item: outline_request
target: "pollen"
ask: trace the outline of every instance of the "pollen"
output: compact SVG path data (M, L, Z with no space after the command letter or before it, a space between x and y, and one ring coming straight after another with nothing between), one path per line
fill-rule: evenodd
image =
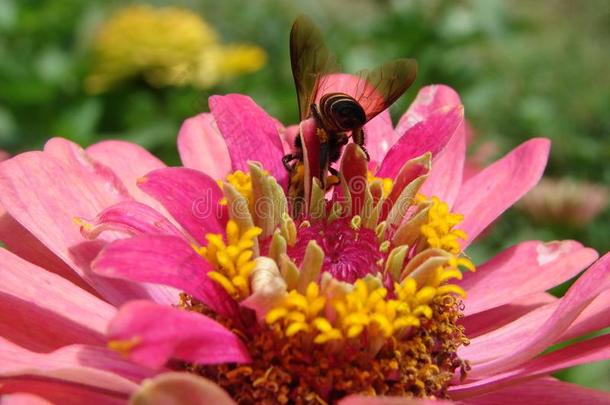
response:
M316 329L314 324L318 323L324 319L317 317L324 308L326 303L326 298L320 295L320 290L317 283L311 282L307 287L305 294L301 294L295 290L289 292L280 306L273 309L267 313L266 321L269 325L281 321L284 331L285 336L290 337L295 335L300 332L312 332Z
M206 275L223 287L232 298L240 300L250 295L250 288L249 277L255 266L253 246L257 237L263 231L256 226L248 229L241 229L236 221L228 220L226 227L226 239L220 234L206 234L207 246L195 250L214 266L214 270Z
M410 329L408 334L379 340L374 349L363 349L360 344L367 339L353 338L343 345L337 345L338 339L330 339L324 344L309 341L303 333L279 336L274 329L257 329L244 340L253 361L247 365L226 364L206 366L186 365L186 370L196 373L216 382L238 403L251 404L255 403L276 404L335 404L348 395L383 396L401 396L411 398L448 398L447 388L456 371L464 373L466 368L456 354L457 348L468 343L462 327L456 324L461 315L458 302L452 295L432 299L429 303L431 315L422 322L422 327ZM332 336L334 329L327 319L318 317L311 326L323 332L317 336ZM187 311L189 303L185 302Z
M252 207L253 201L253 191L251 175L248 173L238 170L227 175L226 182L232 185L240 194L244 196L248 202L250 207ZM227 204L227 199L223 197L220 201L220 204L225 205ZM222 180L217 180L218 185L222 188L223 184Z
M461 248L458 240L466 240L467 236L464 231L452 228L459 224L463 219L462 215L450 212L447 204L436 197L430 199L431 204L428 211L427 221L420 228L421 234L426 238L427 242L430 247L442 249L454 254L460 253ZM420 201L426 201L420 195L419 197Z
M277 326L276 330L282 335L288 337L303 333L311 337L316 344L323 344L333 340L339 341L353 339L363 335L370 341L380 337L385 338L403 334L413 328L419 327L423 319L430 319L432 315L431 303L435 298L450 295L465 297L465 292L457 285L446 283L452 279L462 279L462 273L457 269L458 263L456 259L446 266L439 266L427 282L418 288L416 280L408 277L402 283L395 283L391 298L388 290L372 277L367 281L360 279L355 282L352 290L344 294L336 293L336 297L330 300L320 293L320 286L312 281L308 286L305 294L301 294L295 290L290 291L280 305L268 312L265 320L268 324Z
M123 356L128 356L132 349L139 345L141 343L141 339L139 336L135 336L129 339L122 339L110 340L107 344L108 348L113 351L117 352Z

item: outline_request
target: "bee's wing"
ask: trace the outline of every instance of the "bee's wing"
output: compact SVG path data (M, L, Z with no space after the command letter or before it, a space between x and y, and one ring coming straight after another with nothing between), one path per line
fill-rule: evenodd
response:
M354 97L364 109L368 121L390 106L409 88L416 78L417 65L414 59L398 59L387 62L372 70L368 70L360 71L357 75L359 79L354 93Z
M299 107L300 119L303 120L309 116L311 103L315 100L320 84L321 78L330 73L339 71L339 67L323 40L322 35L318 27L308 17L300 16L295 21L292 27L290 38L290 52L292 71L296 88Z

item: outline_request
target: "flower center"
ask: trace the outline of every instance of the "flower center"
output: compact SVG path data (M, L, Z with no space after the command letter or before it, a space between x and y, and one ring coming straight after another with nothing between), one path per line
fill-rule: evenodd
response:
M469 342L457 322L461 315L461 299L466 293L451 280L462 279L462 269L474 270L472 263L462 255L459 239L466 239L465 233L455 228L463 217L450 212L447 205L434 196L430 199L414 194L400 197L411 204L402 221L396 221L391 208L388 214L379 209L350 212L350 204L343 206L336 202L328 209L315 209L298 224L291 218L286 205L278 196L281 190L273 178L259 166L252 166L249 174L237 172L226 179L233 196L228 208L230 216L237 218L232 206L242 198L242 204L252 207L254 198L265 198L277 204L265 205L270 211L227 221L226 235L206 234L207 247L193 246L214 268L206 275L223 287L231 298L240 304L242 314L239 320L223 318L186 295L182 297L182 307L214 318L242 337L250 352L252 363L245 365L232 364L208 366L188 365L187 369L215 381L240 403L333 403L350 394L415 396L443 398L457 368L466 368L456 354L458 347ZM381 179L369 179L369 196L376 194L375 202L380 208L390 195L392 181L387 179L388 187L380 187ZM314 207L330 207L322 192L318 192L319 204ZM253 194L252 184L266 185ZM235 190L242 196L236 199Z
M337 280L353 283L369 274L376 274L381 270L379 261L383 258L378 239L373 230L357 226L349 219L342 218L329 223L320 222L299 227L296 244L288 249L288 255L298 264L302 263L309 242L314 241L321 247L325 254L321 272L328 272Z

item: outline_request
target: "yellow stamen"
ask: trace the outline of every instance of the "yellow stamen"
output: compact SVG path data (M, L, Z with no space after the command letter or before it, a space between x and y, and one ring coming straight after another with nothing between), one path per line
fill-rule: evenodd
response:
M194 250L214 266L214 271L209 271L208 276L224 288L230 296L237 300L241 300L250 295L249 277L255 266L252 248L254 244L254 240L262 231L259 227L254 227L244 230L240 229L238 224L234 220L229 220L226 226L226 244L221 234L209 234L205 236L209 244L205 247L196 247Z
M249 207L252 208L254 202L252 182L251 175L247 173L240 170L235 171L235 172L228 174L226 178L226 182L232 185L239 193L243 195L248 202ZM222 198L219 203L222 205L227 205L227 198ZM223 184L222 180L216 180L221 189L223 188ZM263 171L264 175L269 173L267 171Z
M368 171L367 172L367 180L369 184L370 184L377 180L381 182L382 190L382 197L387 198L391 192L393 188L393 180L390 178L386 178L376 177L370 170Z
M436 197L432 197L427 220L420 228L420 232L426 239L429 246L433 248L439 248L456 255L460 253L461 249L458 239L467 240L467 235L464 231L452 228L463 220L463 215L455 214L450 212L447 204L441 201ZM419 195L415 198L421 203L427 201L424 196Z

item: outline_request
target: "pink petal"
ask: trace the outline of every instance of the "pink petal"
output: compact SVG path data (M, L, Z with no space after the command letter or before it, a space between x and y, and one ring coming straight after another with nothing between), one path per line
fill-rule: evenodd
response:
M477 272L464 274L464 279L459 283L469 295L465 301L465 315L473 314L517 300L519 297L545 291L573 277L586 268L596 260L599 255L594 250L583 247L580 243L573 241L551 242L547 244L537 241L530 241L521 243L504 251L484 264L477 267Z
M454 402L444 400L424 399L420 399L400 397L389 397L349 396L338 402L338 405L447 405L454 404Z
M493 391L482 395L467 399L464 403L476 405L528 405L532 404L547 405L571 405L575 404L600 405L610 403L610 393L599 391L560 381L550 378L535 379L537 380L523 382L515 385Z
M31 350L40 351L49 351L72 343L103 344L107 324L116 312L112 306L90 294L57 275L46 271L16 256L7 250L0 248L0 336Z
M451 398L460 399L482 394L538 377L549 375L560 370L578 365L596 362L610 359L610 334L606 334L560 349L532 360L515 369L470 383L449 388Z
M487 226L536 184L542 175L547 162L550 146L549 140L542 138L536 138L523 143L501 159L492 164L473 177L464 182L454 206L453 211L464 215L465 219L458 227L468 234L468 241L464 243L464 248L476 238Z
M247 351L239 337L215 321L201 314L171 307L158 305L147 301L134 301L123 306L114 320L110 324L108 333L110 341L130 341L134 343L127 353L128 358L137 363L153 368L158 368L162 366L172 357L197 364L217 364L229 362L236 362L241 363L251 361Z
M54 380L78 384L92 389L117 395L124 394L129 394L137 388L137 383L152 375L152 371L136 365L122 358L117 354L105 348L79 345L66 346L50 353L36 353L29 351L0 338L0 378L7 377L36 376Z
M448 142L459 129L463 122L463 106L456 106L446 111L442 110L431 114L427 119L418 123L406 131L387 153L376 176L394 178L404 163L427 152L431 152L433 157L443 149Z
M595 298L590 305L586 307L583 311L562 335L558 341L564 341L602 329L610 325L610 311L607 309L610 308L610 290L606 290Z
M2 395L1 399L3 405L52 405L52 403L48 401L41 397L32 394L22 393L18 393L14 394ZM4 388L4 387L0 388L0 394Z
M366 148L372 162L381 163L387 152L394 143L401 137L394 132L390 115L388 110L385 110L367 123L364 127L365 141Z
M164 163L140 146L129 142L121 141L111 140L97 143L92 145L86 149L87 154L97 161L110 168L120 179L132 197L138 201L147 204L165 214L162 206L155 200L142 191L137 185L137 179L146 174L152 171L166 167Z
M252 160L260 162L265 170L267 170L284 186L287 180L287 173L281 161L284 154L282 143L274 120L249 97L237 94L231 94L224 96L212 96L209 100L210 109L219 128L225 139L231 159L233 170L248 171L247 161Z
M107 208L100 213L91 221L83 220L81 227L81 233L88 239L96 239L102 232L109 231L116 231L126 233L130 235L145 234L164 234L184 237L181 231L176 228L167 218L157 211L149 206L135 201L124 201Z
M505 304L480 312L466 316L460 320L460 324L464 326L466 331L467 336L471 339L498 329L543 306L554 303L558 299L545 292L543 293L537 293L523 297L519 297L507 304Z
M219 130L211 113L201 113L184 121L180 129L178 136L178 148L183 165L186 167L201 171L207 174L214 179L219 179L223 178L232 171L231 160L226 142Z
M419 91L416 98L405 113L400 119L396 127L395 132L397 136L402 136L405 132L416 124L428 118L434 112L442 109L447 110L462 104L458 94L454 90L447 86L443 85L431 85L423 88Z
M108 196L115 199L127 199L131 198L129 192L119 177L109 167L94 160L85 152L85 150L75 143L62 138L55 137L47 141L44 147L44 155L53 157L64 164L72 170L76 172L93 175L106 185L105 191Z
M199 255L185 239L169 235L140 235L132 238L115 241L104 248L92 264L92 268L95 273L108 277L151 283L168 285L179 289L193 296L220 314L232 317L235 313L235 303L218 284L206 275L212 269L211 265Z
M475 365L469 375L475 377L498 373L515 367L527 361L558 340L563 333L578 316L597 296L610 287L610 254L607 254L593 265L574 283L561 300L538 309L504 327L487 334L471 340L471 344L460 351L460 356L471 361Z
M435 196L447 203L449 207L452 207L459 192L462 182L462 176L466 153L466 144L464 124L459 128L441 151L437 155L433 160L432 167L428 178L421 188L420 193L426 196Z
M168 294L163 288L140 286L128 283L105 280L90 274L89 263L97 254L105 242L112 239L111 234L95 242L85 241L73 221L74 216L92 218L105 208L125 199L124 191L120 187L120 183L107 169L90 162L84 155L77 154L71 144L61 148L59 141L49 144L55 148L55 152L29 152L22 154L0 164L0 202L10 215L67 264L108 301L117 304L134 297L151 297L162 302L170 302ZM64 159L62 163L51 155L64 152Z
M39 398L43 398L53 404L70 405L95 404L96 405L124 405L128 398L128 394L124 393L117 393L101 389L94 389L77 383L73 383L57 380L50 380L43 377L32 377L27 376L19 378L2 379L2 384L0 387L0 394L9 393L18 393L2 396L2 400L13 395L35 395ZM31 394L23 394L27 392Z
M218 202L224 197L216 181L202 172L186 168L166 168L154 171L139 179L138 184L141 189L158 200L185 230L200 243L205 243L205 233L222 233L224 229L222 218L222 211Z
M173 405L196 404L227 405L234 405L235 403L223 389L209 380L200 376L187 373L164 373L150 380L135 393L131 400L138 405Z
M52 252L33 235L0 207L0 239L11 252L31 263L38 265L46 270L57 274L83 289L97 296L97 292L64 262Z

